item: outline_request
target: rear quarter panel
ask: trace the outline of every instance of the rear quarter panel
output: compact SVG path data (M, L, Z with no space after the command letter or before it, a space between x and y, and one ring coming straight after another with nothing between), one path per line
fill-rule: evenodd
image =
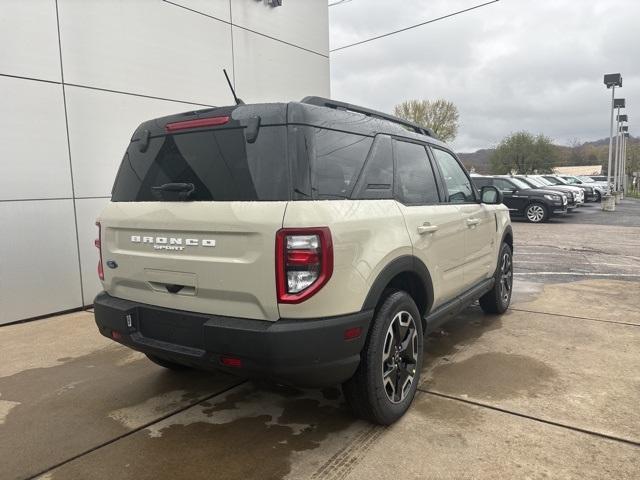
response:
M334 200L323 201L298 201L289 203L285 215L283 227L287 228L328 226L331 231L334 253L334 267L332 276L328 283L314 296L299 304L279 304L281 318L314 318L341 315L360 311L371 286L382 269L391 261L399 256L412 254L412 246L401 214L395 200Z

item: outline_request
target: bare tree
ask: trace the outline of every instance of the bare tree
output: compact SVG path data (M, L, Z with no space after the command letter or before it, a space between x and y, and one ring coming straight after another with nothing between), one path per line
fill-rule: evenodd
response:
M399 117L413 122L430 129L439 138L444 141L450 141L456 138L458 130L458 123L459 115L457 107L451 102L441 99L433 101L425 100L409 100L399 104L394 107L394 114Z

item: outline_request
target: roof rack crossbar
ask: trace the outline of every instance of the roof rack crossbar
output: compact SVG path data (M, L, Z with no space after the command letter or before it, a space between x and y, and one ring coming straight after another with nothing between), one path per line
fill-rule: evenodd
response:
M363 114L367 116L374 117L395 123L403 126L417 133L429 136L434 137L432 131L415 123L382 112L351 104L316 96L307 96L301 100L301 103L325 107L350 111Z

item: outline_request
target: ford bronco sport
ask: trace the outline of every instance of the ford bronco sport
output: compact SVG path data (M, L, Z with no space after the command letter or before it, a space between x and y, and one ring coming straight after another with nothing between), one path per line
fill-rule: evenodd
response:
M308 97L300 102L233 106L190 112L144 122L134 133L117 174L110 202L98 218L100 258L99 273L104 289L95 299L95 318L101 334L141 352L163 367L212 369L299 386L341 385L354 414L381 424L391 424L407 410L417 389L423 357L423 335L477 299L486 312L503 313L511 298L513 237L508 213L495 186L477 190L454 153L422 127L376 111L316 97Z

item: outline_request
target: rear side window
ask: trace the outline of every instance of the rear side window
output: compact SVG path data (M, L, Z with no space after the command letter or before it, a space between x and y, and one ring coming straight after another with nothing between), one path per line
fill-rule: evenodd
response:
M372 145L373 141L372 137L315 127L300 125L291 125L289 134L293 148L292 157L294 199L304 200L311 199L343 199L350 198Z
M140 201L158 201L167 200L159 187L172 183L193 184L193 192L185 199L195 201L241 201L264 200L288 200L289 196L286 139L286 128L281 126L263 126L255 143L247 143L242 128L206 130L162 135L151 138L147 149L141 153L137 140L131 143L121 164L112 192L112 202Z
M475 202L475 197L474 191L470 181L463 169L455 158L449 153L439 149L433 148L434 157L440 169L448 191L449 202L454 203L458 203Z
M432 168L424 145L394 140L393 145L396 162L396 191L400 201L405 204L420 204L439 203L439 198L434 173Z
M515 185L514 185L510 182L504 179L498 178L494 178L493 181L494 186L500 190L504 192L510 192L514 190L515 189Z
M393 162L391 142L390 137L380 136L376 141L368 158L353 192L352 198L357 199L389 199L393 198Z
M481 188L485 186L490 186L492 181L488 178L476 177L472 177L473 182L477 188Z
M317 128L314 128L314 151L311 158L311 184L314 198L345 198L350 196L364 163L373 142L371 137Z

